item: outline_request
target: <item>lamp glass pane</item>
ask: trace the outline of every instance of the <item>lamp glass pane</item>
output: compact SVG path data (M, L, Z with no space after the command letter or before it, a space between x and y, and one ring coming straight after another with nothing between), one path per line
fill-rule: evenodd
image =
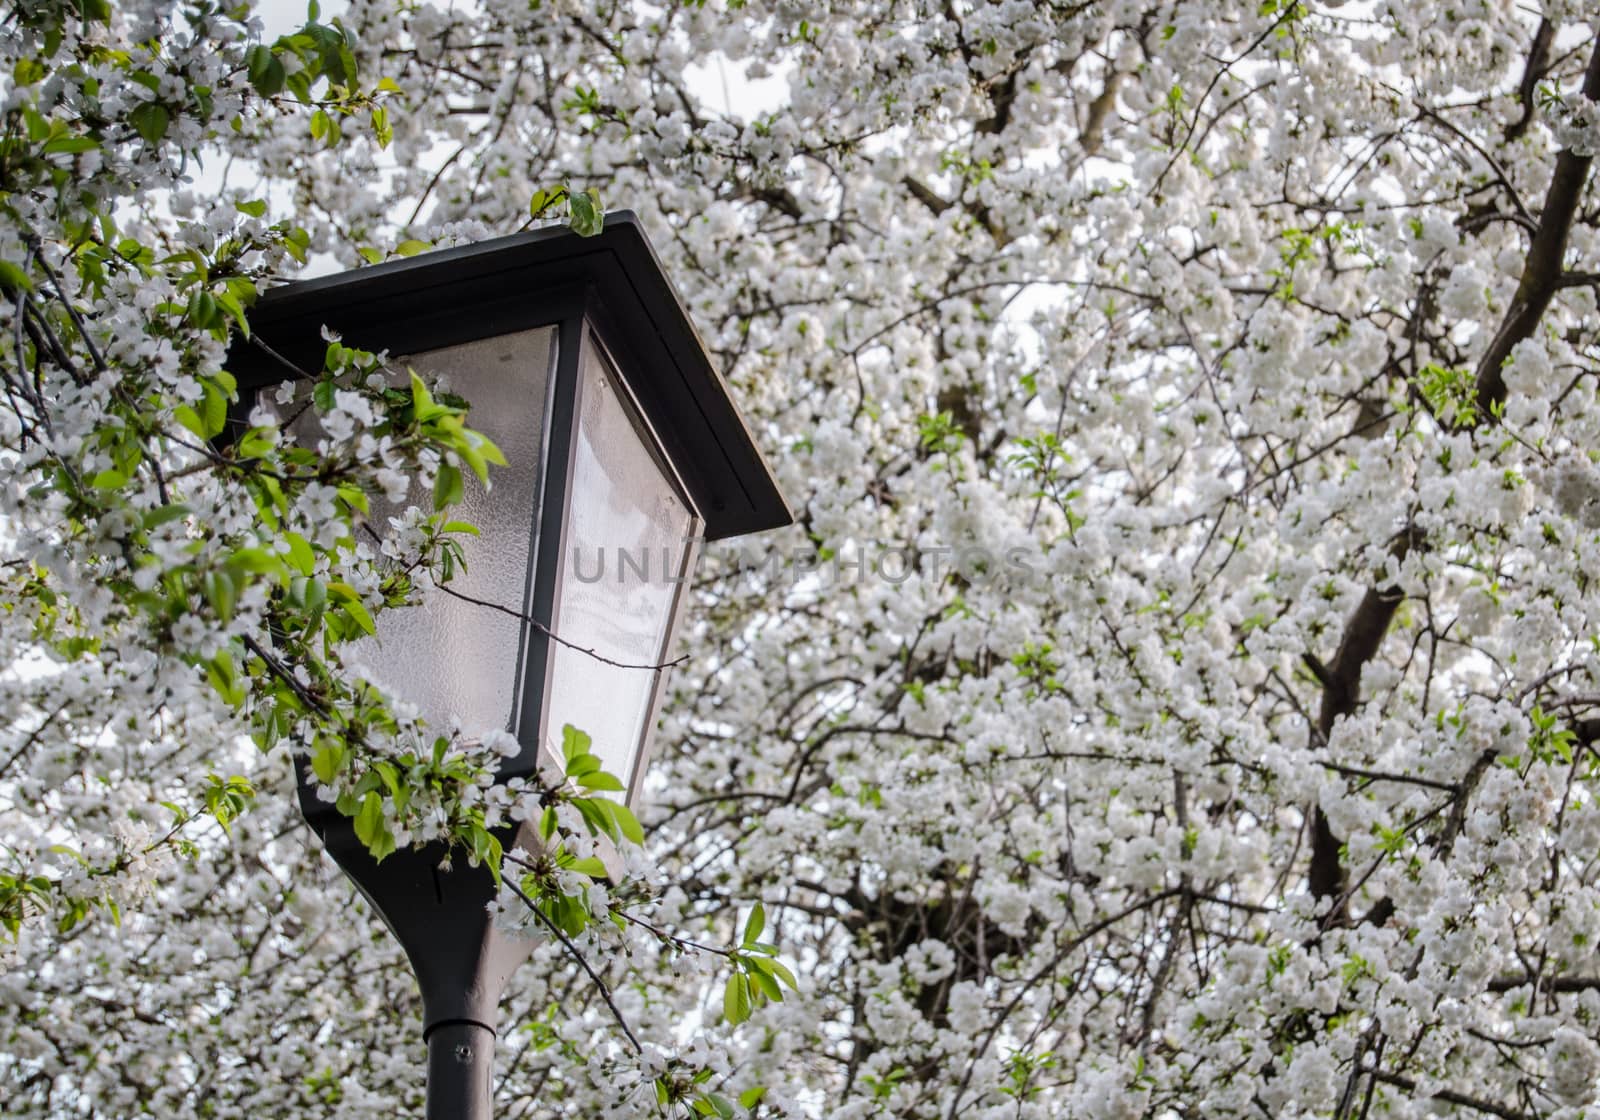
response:
M376 635L347 646L346 658L397 698L415 705L430 726L444 733L455 721L469 739L495 729L514 732L522 663L530 627L520 618L528 613L531 547L542 472L547 391L554 367L557 328L550 326L494 337L396 359L397 385L406 385L405 367L444 378L444 387L469 401L468 425L491 438L506 456L508 467L491 467L491 486L485 489L465 467L464 498L449 515L478 527L479 536L460 535L465 565L443 589L427 586L421 604L378 614ZM382 538L393 535L402 508L371 495L369 524ZM415 480L406 502L432 512L431 492ZM309 409L295 427L302 440L320 435L315 412ZM482 606L458 595L503 607Z
M561 759L562 728L568 723L589 734L604 768L631 790L653 707L660 670L606 664L582 649L627 666L654 666L664 661L690 543L698 528L696 517L663 466L602 356L591 345L582 363L567 533L562 557L554 629L563 642L552 642L547 737L554 758Z

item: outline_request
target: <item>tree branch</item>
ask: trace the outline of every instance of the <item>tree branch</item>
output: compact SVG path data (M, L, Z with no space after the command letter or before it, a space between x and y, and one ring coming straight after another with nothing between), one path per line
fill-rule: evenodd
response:
M1328 742L1337 720L1354 712L1359 703L1361 675L1365 665L1376 655L1395 613L1404 596L1399 587L1369 588L1347 623L1339 648L1332 662L1324 666L1318 675L1324 687L1312 744ZM1346 891L1346 873L1339 856L1339 843L1320 804L1314 811L1313 840L1308 883L1315 898L1340 898ZM1389 552L1398 564L1422 542L1422 533L1410 525L1392 541Z
M1554 38L1554 27L1548 18L1542 18L1531 43L1519 85L1519 99L1522 105L1522 113L1519 119L1506 128L1504 137L1507 144L1513 143L1523 135L1532 122L1535 109L1535 96L1538 82L1548 68L1550 48Z
M1470 1096L1450 1089L1439 1089L1429 1095L1429 1099L1457 1105L1479 1112L1500 1117L1504 1120L1534 1120L1529 1115L1499 1104ZM1410 1092L1416 1092L1417 1083L1413 1080L1400 1075L1377 1070L1372 1075L1375 1079Z
M1559 152L1537 230L1532 238L1518 290L1476 371L1478 413L1491 419L1506 399L1507 390L1502 367L1516 345L1532 336L1563 279L1563 260L1567 242L1593 157L1577 155L1571 148ZM1590 99L1600 100L1600 42L1596 43L1588 64L1582 91Z

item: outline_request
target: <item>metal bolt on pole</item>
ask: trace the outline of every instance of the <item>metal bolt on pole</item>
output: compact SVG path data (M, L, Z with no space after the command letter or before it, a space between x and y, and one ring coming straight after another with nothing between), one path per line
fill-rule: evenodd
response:
M454 1021L436 1024L427 1034L429 1058L427 1081L426 1120L492 1120L492 1086L495 1033L482 1024L468 1021Z

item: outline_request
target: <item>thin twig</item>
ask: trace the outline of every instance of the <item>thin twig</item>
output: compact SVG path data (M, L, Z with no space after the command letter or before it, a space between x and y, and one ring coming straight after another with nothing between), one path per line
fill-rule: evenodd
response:
M623 910L618 909L611 912L626 921L643 929L659 939L671 943L679 948L710 953L730 958L735 955L734 951L703 944L670 932ZM502 855L503 859L530 871L540 870L536 864L507 852Z
M656 671L674 667L688 661L688 654L669 661L652 664L622 662L607 657L590 648L581 646L559 636L543 623L527 614L502 605L465 594L435 580L434 585L437 589L455 598L474 605L492 609L527 623L551 640L564 647L586 655L604 664L618 668Z
M108 368L104 358L90 336L85 320L67 297L58 276L48 263L35 237L29 235L28 240L33 257L45 274L54 290L57 298L65 309L87 350L97 372L104 373Z
M634 1035L613 999L609 988L588 962L582 953L574 944L537 906L514 882L507 878L502 880L525 904L536 918L555 935L596 986L623 1033L636 1052L643 1054L643 1048Z
M329 714L325 704L309 690L278 657L263 647L252 636L246 635L241 638L247 650L261 658L269 671L289 686L299 700L317 714L325 716Z
M1529 1115L1494 1102L1474 1097L1448 1089L1435 1089L1428 1095L1430 1099L1467 1108L1479 1112L1500 1117L1504 1120L1533 1120ZM1372 1075L1375 1079L1412 1093L1417 1092L1418 1086L1416 1081L1398 1074L1374 1070Z

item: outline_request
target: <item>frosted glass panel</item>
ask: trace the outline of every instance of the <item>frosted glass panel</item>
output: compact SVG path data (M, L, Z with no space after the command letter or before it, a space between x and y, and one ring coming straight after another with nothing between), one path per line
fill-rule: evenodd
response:
M544 327L395 359L401 385L406 364L422 373L443 376L447 388L470 402L468 424L491 438L507 456L508 467L491 467L491 487L486 491L465 468L465 495L450 516L477 526L481 535L461 537L466 565L446 586L459 594L507 608L518 615L527 614L529 554L542 468L546 394L555 356L556 327ZM515 731L520 664L528 626L517 616L462 600L429 585L419 606L387 611L377 617L377 636L351 644L346 656L397 697L416 705L431 726L447 732L453 718L470 738L495 729ZM389 536L398 507L374 496L369 524L381 536ZM407 501L431 513L431 493L416 482ZM319 435L314 411L295 425L301 438Z
M583 361L568 529L563 555L554 630L564 641L627 665L657 665L663 660L689 539L694 535L697 520L652 453L602 359L591 348ZM577 649L552 642L551 692L546 735L556 759L561 757L561 730L568 723L588 733L605 769L631 787L655 693L658 671L609 665Z

